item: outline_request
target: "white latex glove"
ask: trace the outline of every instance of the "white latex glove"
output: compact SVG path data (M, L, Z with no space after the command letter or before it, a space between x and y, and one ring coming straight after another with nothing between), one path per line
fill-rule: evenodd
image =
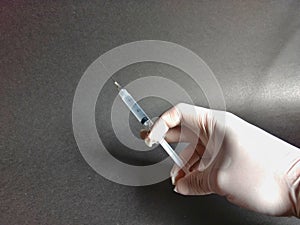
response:
M214 193L224 196L232 203L261 213L280 216L300 216L300 153L299 149L254 126L234 115L227 112L218 111L181 103L164 113L154 124L149 134L141 134L145 139L146 144L150 145L165 137L168 142L175 142L182 141L191 143L186 149L181 152L181 156L188 162L187 166L190 172L186 174L175 165L171 172L172 181L175 186L175 191L184 195L203 195ZM208 167L200 169L201 159L205 151L219 152ZM221 144L219 149L213 149L219 139ZM194 134L199 129L199 135ZM207 147L210 142L212 147Z

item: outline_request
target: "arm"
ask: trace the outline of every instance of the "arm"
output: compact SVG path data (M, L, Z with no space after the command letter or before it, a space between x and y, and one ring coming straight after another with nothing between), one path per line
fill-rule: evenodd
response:
M171 172L172 181L175 186L175 191L184 195L202 195L214 193L224 196L231 202L237 205L265 214L281 216L300 216L300 186L300 150L276 137L228 112L217 111L185 104L179 104L163 114L154 125L145 139L146 144L156 142L164 137L170 142L184 141L190 143L186 149L181 152L181 156L188 162L187 166L190 172L186 174L175 165Z

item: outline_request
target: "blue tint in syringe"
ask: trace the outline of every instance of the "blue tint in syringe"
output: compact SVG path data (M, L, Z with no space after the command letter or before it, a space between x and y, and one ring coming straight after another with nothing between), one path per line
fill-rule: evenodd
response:
M138 120L140 123L149 128L154 124L144 111L128 92L126 89L122 88L122 87L119 83L114 80L113 80L119 91L119 95L123 101L129 109ZM173 149L167 142L164 138L159 143L177 165L178 166L179 166L187 175L188 171L185 166L186 166L186 164L183 160Z

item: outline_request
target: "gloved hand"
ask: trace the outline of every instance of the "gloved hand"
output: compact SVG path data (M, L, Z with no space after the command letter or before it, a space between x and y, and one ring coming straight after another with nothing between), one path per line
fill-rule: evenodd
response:
M150 133L140 133L144 136L146 144L150 145L164 138L169 142L176 142L181 141L190 143L186 149L179 154L187 161L188 175L175 165L170 173L176 192L185 195L203 195L214 193L224 196L232 203L261 213L280 216L300 216L300 150L257 127L228 112L218 111L186 104L180 103L163 114L154 124ZM204 151L213 157L206 168L200 166Z

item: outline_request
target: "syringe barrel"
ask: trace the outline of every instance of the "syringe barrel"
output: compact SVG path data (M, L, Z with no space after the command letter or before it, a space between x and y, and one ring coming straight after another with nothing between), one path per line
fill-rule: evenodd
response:
M145 126L152 127L153 123L147 115L134 99L126 90L126 89L121 88L119 92L119 95L123 101L129 109L140 122ZM165 150L177 165L178 165L187 175L188 171L186 168L187 164L186 163L172 148L166 141L165 139L162 139L159 143Z
M150 121L149 117L147 115L134 99L127 91L127 90L122 88L119 92L120 97L133 114L138 120L139 121L144 125L148 125L148 124Z

